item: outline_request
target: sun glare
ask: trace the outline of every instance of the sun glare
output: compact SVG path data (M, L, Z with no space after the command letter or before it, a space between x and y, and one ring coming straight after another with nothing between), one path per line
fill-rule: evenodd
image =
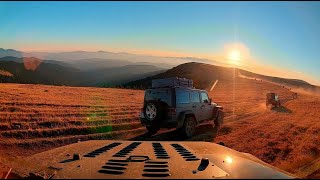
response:
M229 59L233 61L237 61L236 62L240 60L241 56L239 50L235 50L237 49L230 51L229 55L228 56Z
M225 159L228 164L230 164L234 161L233 160L231 157L227 156L226 159Z
M250 53L249 48L242 43L237 42L237 43L226 44L224 47L224 56L226 60L227 60L230 65L238 66L242 66L245 62L246 63L245 61L250 58Z
M228 59L230 64L235 65L239 65L241 60L241 54L239 50L237 49L233 49L229 51L227 55L227 59Z

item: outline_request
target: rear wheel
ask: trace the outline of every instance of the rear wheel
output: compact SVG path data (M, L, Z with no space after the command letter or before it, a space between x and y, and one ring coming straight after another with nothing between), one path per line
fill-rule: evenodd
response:
M186 117L183 128L182 128L184 135L188 138L192 137L193 136L195 132L196 124L194 117L190 116Z

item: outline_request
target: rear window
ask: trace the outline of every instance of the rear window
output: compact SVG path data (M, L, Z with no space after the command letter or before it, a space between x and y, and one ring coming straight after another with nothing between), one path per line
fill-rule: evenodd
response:
M179 104L186 104L190 103L190 95L189 91L188 91L181 89L176 89L176 103Z
M145 101L154 100L156 100L164 102L170 106L172 105L171 98L171 89L150 89L145 92Z

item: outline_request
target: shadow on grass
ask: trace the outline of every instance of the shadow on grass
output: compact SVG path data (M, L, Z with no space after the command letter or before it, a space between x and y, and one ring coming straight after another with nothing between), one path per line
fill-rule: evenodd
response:
M193 137L191 138L186 138L181 131L175 129L171 130L166 130L160 131L156 134L152 136L147 132L143 134L130 139L130 140L135 141L205 141L212 142L216 136L218 131L217 127L213 127L211 123L207 123L205 124L201 124L196 127L196 131Z
M291 113L293 112L289 109L283 106L279 106L281 107L272 107L271 110L282 113Z
M77 160L71 159L67 159L60 162L61 163L66 163L75 161Z

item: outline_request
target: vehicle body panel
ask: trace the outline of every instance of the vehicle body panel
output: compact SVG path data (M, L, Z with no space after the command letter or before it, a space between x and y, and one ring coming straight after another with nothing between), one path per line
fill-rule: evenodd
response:
M144 175L149 173L145 171L147 162L161 162L167 165L164 169L168 176L155 178L172 179L203 179L226 178L278 178L289 179L298 177L267 164L251 155L245 154L217 144L208 142L189 142L167 141L120 141L110 140L92 140L90 141L80 142L57 148L21 159L15 161L18 168L14 168L14 172L23 177L27 176L31 172L50 175L54 174L52 179L68 178L75 179L122 179L149 178ZM119 170L121 174L110 174L100 171L109 169L110 167L114 169L115 165L107 165L113 160L126 160L125 166ZM177 151L176 146L181 146L194 156L196 160L188 161ZM115 157L113 156L133 143L139 143L134 149L121 157ZM155 144L160 145L167 154L169 158L163 159L158 157L154 147ZM208 158L210 164L202 171L197 171L202 158ZM119 143L118 146L102 151L96 151L113 143ZM72 160L72 154L80 154L80 160ZM139 162L131 162L132 157L143 159L144 160ZM91 153L93 156L86 156ZM139 156L147 156L143 158Z

